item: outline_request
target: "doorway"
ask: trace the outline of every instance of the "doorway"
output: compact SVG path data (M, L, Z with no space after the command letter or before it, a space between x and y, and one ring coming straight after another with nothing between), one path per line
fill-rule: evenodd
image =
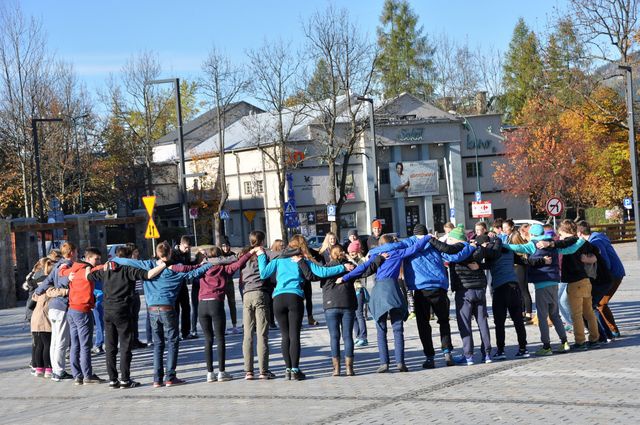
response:
M433 203L433 214L434 230L439 233L444 232L444 225L447 220L447 213L446 204L442 203Z
M413 230L416 225L420 223L420 219L419 208L418 206L405 206L406 218L406 224L407 236L413 236Z

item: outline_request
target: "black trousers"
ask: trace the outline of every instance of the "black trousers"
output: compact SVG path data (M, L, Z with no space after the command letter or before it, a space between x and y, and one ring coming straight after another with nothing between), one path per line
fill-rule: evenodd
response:
M450 302L445 289L436 289L432 290L414 290L414 306L419 334L425 356L429 358L435 356L435 352L432 337L432 328L430 324L430 318L432 310L435 315L439 324L441 344L442 350L452 350L451 335L451 330L449 320L449 316Z
M237 324L237 312L235 296L235 289L233 279L227 279L225 286L225 296L226 296L229 309L231 322L234 328Z
M198 306L198 316L201 328L204 334L205 342L204 349L207 368L207 372L213 372L213 357L212 353L214 337L217 337L217 351L219 371L225 371L225 355L226 349L225 334L226 318L224 308L224 300L201 300Z
M32 332L32 339L33 343L32 350L32 368L51 368L50 354L51 336L51 332Z
M131 327L132 331L133 341L139 341L139 331L138 327L139 317L141 306L140 295L136 292L133 298L131 318Z
M120 355L120 380L125 382L130 380L130 368L132 357L132 350L133 336L131 316L131 308L127 309L109 310L105 309L104 321L105 343L106 366L110 381L117 381L118 375L116 364L116 356L118 352L118 344Z
M269 322L270 326L275 326L276 322L275 323L275 318L273 306L273 289L269 294Z
M286 293L275 296L273 302L274 306L274 314L279 326L281 333L281 351L287 368L298 368L299 364L301 348L300 341L300 335L304 310L303 299L295 294Z
M190 304L190 300L188 287L186 279L184 280L181 285L175 307L177 316L179 317L180 323L180 328L183 339L187 337L190 333L191 329Z
M525 349L527 344L525 327L522 312L522 295L517 282L509 282L496 288L492 296L492 311L494 319L496 338L496 344L499 351L503 351L505 346L505 326L507 311L513 321L517 336L520 349Z
M303 286L304 295L306 308L307 316L308 319L312 317L313 317L313 306L312 295L313 295L311 282L309 281L304 281Z

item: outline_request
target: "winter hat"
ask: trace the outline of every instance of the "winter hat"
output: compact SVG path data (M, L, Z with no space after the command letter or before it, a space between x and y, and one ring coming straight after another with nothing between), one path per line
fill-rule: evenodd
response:
M373 228L377 228L382 229L382 224L380 220L374 220L372 223L371 227Z
M416 235L426 235L428 232L428 230L426 226L422 224L416 224L413 230L413 234Z
M460 227L455 228L449 232L447 236L453 239L460 241L465 241L467 240L466 236L464 232Z
M361 251L361 242L358 240L357 240L350 243L347 249L348 253L360 253Z
M529 230L529 234L532 236L540 236L544 234L544 229L542 225L538 224L535 224L531 226Z
M358 233L356 229L352 229L348 231L348 236L356 236L357 238L358 234Z

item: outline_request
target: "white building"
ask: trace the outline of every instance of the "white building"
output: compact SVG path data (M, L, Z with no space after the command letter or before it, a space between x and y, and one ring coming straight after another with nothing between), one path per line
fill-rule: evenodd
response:
M403 94L377 108L375 114L376 150L379 178L379 212L376 211L376 170L369 131L363 133L359 146L364 155L356 155L350 160L347 184L351 188L341 212L341 237L345 236L349 229L357 228L360 234L368 234L371 220L377 217L385 220L385 232L396 232L402 236L409 234L416 223L424 223L440 232L446 220L471 225L471 202L475 199L476 183L476 152L474 134L463 126L463 118L440 110L408 94ZM278 180L274 164L258 146L264 146L275 116L268 113L251 113L240 118L227 127L225 134L225 172L229 195L225 208L231 214L226 226L226 233L233 245L245 245L249 231L257 229L265 231L269 241L281 237L279 214ZM331 228L327 218L327 205L329 201L327 167L316 158L323 146L318 140L317 114L309 111L292 124L294 113L285 115L285 127L292 127L289 139L292 155L304 154L306 158L300 166L292 171L294 194L301 227L294 230L306 235L325 234ZM514 198L503 192L493 179L494 164L504 161L504 149L500 138L490 133L499 131L502 122L499 114L485 114L465 117L477 137L477 154L482 199L491 201L495 217L530 218L529 200ZM215 154L218 138L214 130L187 151L187 173L208 171L208 179L214 182L218 159ZM392 184L398 175L395 168L400 162L410 182L406 191L392 193ZM175 150L164 146L154 150L154 160L167 164L175 160ZM190 178L187 188L200 187L206 182ZM363 106L360 113L366 121L368 109ZM175 220L179 219L179 208L174 208Z

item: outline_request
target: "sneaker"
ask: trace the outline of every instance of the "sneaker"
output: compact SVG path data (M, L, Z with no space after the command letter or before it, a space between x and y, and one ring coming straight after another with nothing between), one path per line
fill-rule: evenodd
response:
M319 325L319 322L312 317L308 319L308 325L311 326L315 326Z
M389 371L389 365L387 364L381 364L378 368L376 372L379 373L385 373Z
M52 369L50 368L45 368L44 374L44 378L48 378L47 379L52 377Z
M208 383L215 382L217 381L215 372L207 372L207 376L206 380Z
M168 380L167 380L165 385L168 387L182 385L188 383L184 380L180 379L176 377L173 378Z
M155 381L157 382L153 382L153 388L159 388L165 386L165 383L162 381Z
M198 339L199 337L199 336L196 332L192 332L191 334L190 332L190 339Z
M620 336L620 332L612 332L612 336L615 338L619 338Z
M100 346L96 347L94 347L91 351L92 354L95 355L100 355L105 353L104 349Z
M473 357L467 357L463 355L461 355L453 357L453 360L456 364L461 365L465 365L469 366L474 365L474 362Z
M565 325L564 329L565 329L566 332L573 332L573 326L571 325Z
M36 368L32 370L31 375L37 377L44 377L44 368Z
M291 379L299 381L304 380L306 379L306 375L299 369L292 369L291 372Z
M60 375L53 373L51 377L51 380L55 382L59 382L64 378Z
M587 346L585 343L581 344L575 343L569 348L573 351L585 351L587 350Z
M83 379L83 378L79 376L80 377L75 378L74 381L74 385L82 385L84 384Z
M564 341L566 342L561 342L560 344L557 348L556 352L561 353L569 352L571 348L568 342Z
M416 316L415 312L411 312L408 317L407 320L413 320L417 317Z
M183 340L190 340L197 339L198 337L197 335L193 334L187 334L182 337Z
M116 389L120 387L120 382L117 380L111 380L113 381L109 381L108 386L112 389Z
M290 368L286 368L285 371L285 379L287 380L291 380L291 370Z
M268 371L261 372L259 376L259 379L262 380L269 380L277 378L275 377L277 376L273 373L267 370Z
M354 347L359 348L365 347L368 346L368 340L366 339L358 339L356 343L355 342Z
M245 380L253 380L254 378L254 372L253 372L250 371L245 373Z
M92 374L90 377L86 378L84 378L83 383L84 385L91 384L97 384L105 382L104 380L99 377L95 374Z
M515 355L516 358L529 358L530 356L530 354L527 349L519 349L517 353Z
M135 340L132 345L132 349L142 349L147 347L147 344L144 343L138 340Z
M602 347L598 341L592 342L591 341L587 343L588 348L591 349L598 349Z
M435 363L434 358L430 357L426 359L426 361L422 364L423 369L434 369L435 367Z
M403 363L399 363L397 366L398 373L399 372L408 372L409 370L405 364Z
M535 353L536 356L551 356L553 353L552 349L549 347L550 348L545 348L543 347L538 350Z
M484 362L485 364L489 364L492 363L492 360L490 355L485 355L484 358Z
M454 366L455 364L452 354L449 352L445 352L444 354L444 358L447 366Z
M125 389L134 388L140 386L140 383L132 380L127 380L129 381L120 381L119 386L120 384L120 389Z
M224 371L220 371L217 376L217 381L219 382L223 382L232 380L232 375Z
M506 356L504 352L505 351L499 350L494 354L493 359L494 360L498 361L499 360L506 360L507 357Z

